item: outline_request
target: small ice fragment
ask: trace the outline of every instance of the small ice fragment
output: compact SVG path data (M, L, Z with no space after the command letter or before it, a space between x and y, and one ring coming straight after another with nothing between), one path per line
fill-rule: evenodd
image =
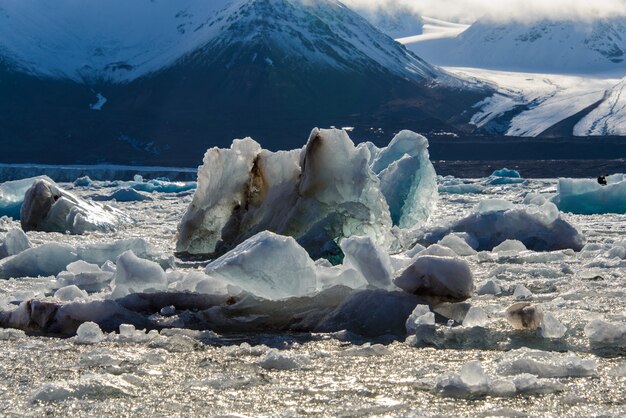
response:
M301 369L307 365L311 360L305 356L299 356L284 352L274 349L270 349L257 363L263 368L269 370L294 370Z
M527 300L532 298L532 292L526 288L523 284L518 284L515 288L513 295L514 300Z
M449 248L455 252L459 256L471 256L477 254L476 250L475 250L462 238L457 235L453 234L449 234L439 241L438 244Z
M488 200L483 200L479 203L475 209L476 212L482 214L492 212L496 212L505 211L509 210L513 208L513 204L509 201L500 199L486 199Z
M61 288L56 291L54 295L55 298L61 301L72 301L76 299L83 299L88 297L88 293L82 290L75 285L70 285Z
M566 334L567 328L563 325L550 313L546 312L543 317L540 323L540 326L537 331L538 335L544 338L555 339L561 338Z
M509 252L513 252L518 253L527 250L526 246L520 241L516 240L507 239L500 244L493 248L492 252L497 253Z
M479 307L472 306L467 313L463 321L463 327L485 327L489 321L489 318L486 311Z
M426 305L417 305L409 317L406 322L406 326L407 334L411 335L416 333L419 328L423 326L427 326L433 327L435 324L435 318L434 313L430 311L429 307Z
M91 322L85 322L78 327L76 336L75 343L80 344L95 344L103 341L106 338L97 323Z
M462 367L460 373L461 381L467 385L472 392L484 392L488 391L489 379L482 368L482 364L477 360L466 362Z
M502 289L500 285L494 280L488 280L479 285L476 291L476 295L498 295L502 293Z

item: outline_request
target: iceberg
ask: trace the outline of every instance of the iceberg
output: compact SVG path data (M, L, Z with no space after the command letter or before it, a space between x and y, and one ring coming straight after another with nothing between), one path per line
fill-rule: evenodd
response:
M16 220L20 220L20 213L26 191L37 181L40 180L52 181L48 176L39 176L37 177L26 178L21 180L9 181L0 184L0 217L7 216Z
M614 213L621 214L626 213L626 180L623 174L615 174L606 178L607 182L604 186L599 184L595 179L580 179L562 178L558 180L557 193L554 197L554 201L562 212L569 212L583 215Z
M403 130L394 137L387 147L381 150L374 160L371 169L380 177L380 188L389 206L393 224L403 228L410 228L425 222L429 217L433 207L436 203L438 193L435 170L429 158L428 147L428 140L424 137L408 130Z
M71 193L62 189L52 181L40 179L35 181L26 192L21 210L21 224L24 231L35 230L39 231L81 234L91 231L101 231L106 232L111 231L124 224L130 223L131 219L120 211L109 206L86 201Z
M424 239L425 243L435 243L452 232L465 232L477 241L479 251L491 250L508 240L518 240L527 248L534 251L551 251L569 248L579 252L585 244L585 238L579 230L563 218L554 204L547 202L542 205L515 205L509 202L497 200L483 201L467 216L446 226L436 228L425 234Z
M198 254L220 256L257 233L266 230L295 238L314 259L325 257L337 264L341 261L342 254L338 244L342 239L353 236L368 236L385 251L392 245L391 225L410 226L425 220L436 196L436 178L428 158L426 138L406 131L401 132L386 149L378 150L373 146L361 145L356 147L344 130L313 129L305 148L289 151L273 152L262 150L259 144L249 138L234 141L230 149L213 148L207 151L198 173L198 188L179 226L176 251L180 254ZM391 188L392 183L399 183L401 187Z

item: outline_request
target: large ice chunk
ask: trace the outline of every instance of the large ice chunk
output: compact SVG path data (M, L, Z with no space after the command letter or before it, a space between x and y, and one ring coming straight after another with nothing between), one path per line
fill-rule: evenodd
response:
M468 264L465 260L458 258L433 256L429 255L421 256L414 258L413 263L402 272L394 281L396 285L407 292L442 300L461 301L467 299L472 295L473 287L473 280L471 271Z
M496 200L497 201L483 201L475 210L465 217L446 226L437 228L426 234L425 239L426 243L434 243L452 232L466 232L478 241L478 250L490 250L507 240L517 240L523 243L526 248L536 251L549 251L569 248L579 251L585 245L585 239L581 232L563 218L554 204L547 202L540 206L534 205L514 205L508 202Z
M14 256L0 260L0 279L5 279L21 277L26 277L49 276L55 275L64 270L67 265L78 260L75 249L69 245L56 243L47 243L37 247L31 248Z
M164 270L156 263L148 260L138 258L132 251L126 251L118 257L116 264L117 267L114 279L112 298L117 299L132 293L153 291L166 290L168 283Z
M380 179L380 188L388 203L393 223L403 228L410 228L427 220L433 207L436 203L438 190L435 170L429 158L428 147L428 141L425 137L407 130L403 130L397 134L386 148L382 149L373 162L372 169Z
M120 211L106 205L86 201L71 193L62 189L52 181L41 179L35 181L26 192L21 210L21 226L26 231L35 230L42 231L80 234L90 231L111 231L121 225L131 222L131 219Z
M349 268L352 267L360 273L371 286L382 288L389 288L392 286L393 272L390 256L369 237L364 236L362 237L353 237L345 239L341 242L341 248L345 255L344 262L344 266Z
M34 182L41 180L52 181L48 176L39 176L15 181L8 181L0 184L0 217L7 216L16 220L20 220L20 213L26 191L32 186Z
M622 345L626 346L626 324L606 322L600 319L595 319L587 324L584 328L584 332L591 343L598 344Z
M96 292L104 289L110 283L114 276L114 272L104 271L97 265L80 260L67 265L66 270L57 275L57 286L62 287L67 287L74 286L80 289L92 292Z
M582 377L595 375L597 366L596 362L592 359L584 360L573 354L569 353L557 353L526 349L519 349L507 353L498 367L499 374L504 375L531 374L541 378Z
M30 241L24 232L21 229L15 228L8 231L6 235L0 242L0 259L2 259L11 256L16 255L32 247L32 245Z
M620 174L607 177L607 185L601 185L594 179L582 179L560 178L557 188L557 193L554 200L561 211L582 214L626 213L626 179Z
M162 261L153 246L144 240L137 238L117 241L110 243L100 243L88 244L75 247L64 244L48 243L23 251L16 255L0 260L0 279L23 277L52 276L63 272L70 263L80 260L99 265L103 264L107 261L115 260L119 255L126 251L131 250L141 258ZM64 284L77 284L70 281Z
M198 189L179 227L177 253L222 255L256 233L266 230L293 237L316 259L323 256L339 263L342 254L336 243L349 236L368 236L378 245L386 249L391 245L392 220L402 226L412 226L426 218L436 195L434 172L428 158L425 138L406 132L399 134L388 148L381 150L365 146L355 146L345 131L314 129L304 149L275 153L264 150L252 139L235 140L230 149L209 149L198 172ZM376 158L372 157L371 150L376 152Z
M315 292L317 285L315 264L304 249L291 237L281 236L268 231L264 231L247 240L223 256L207 266L206 273L211 276L240 287L255 295L272 300L311 294Z

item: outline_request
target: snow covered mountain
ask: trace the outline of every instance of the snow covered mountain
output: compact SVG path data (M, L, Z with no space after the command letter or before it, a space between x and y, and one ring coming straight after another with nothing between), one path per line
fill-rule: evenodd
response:
M355 63L381 66L401 75L408 71L421 77L435 77L437 71L381 34L364 25L363 20L336 1L272 0L178 0L174 2L163 0L117 0L88 2L39 0L32 2L0 2L0 50L8 61L33 74L88 82L100 80L126 82L167 67L200 48L224 47L239 42L253 46L270 44L278 54L288 55L291 60L312 64L321 64L352 70ZM254 62L258 59L269 65L273 60L256 52L240 51L239 56Z
M185 0L115 0L84 2L72 0L35 0L27 2L0 1L0 141L12 143L4 157L6 161L93 162L93 158L124 163L189 164L210 145L227 145L235 137L253 136L270 148L292 148L293 140L307 134L312 126L349 126L390 129L410 128L421 131L465 129L468 116L459 117L467 107L485 97L488 87L472 87L422 60L337 0ZM122 151L112 153L112 142Z
M435 40L419 37L401 41L410 49L431 62L440 65L504 70L564 74L590 74L624 72L626 68L626 18L616 18L585 21L554 21L546 20L530 23L511 22L497 23L485 20L476 22L463 32L455 36Z
M382 32L395 39L421 34L425 23L422 17L410 8L405 5L399 5L382 4L377 7L375 6L363 7L363 3L359 1L348 0L343 2L360 14L374 26Z
M617 135L626 136L626 77L613 87L613 88L606 92L602 102L574 126L574 134L579 136L594 135Z

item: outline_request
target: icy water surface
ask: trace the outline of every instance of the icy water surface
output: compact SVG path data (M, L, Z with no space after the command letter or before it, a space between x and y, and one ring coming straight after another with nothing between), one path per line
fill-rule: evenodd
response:
M94 345L78 345L73 339L50 336L25 336L18 332L0 330L0 415L159 416L219 415L288 416L317 415L344 416L626 416L626 349L621 344L592 344L583 329L594 318L621 324L626 323L626 263L620 258L607 256L615 242L626 237L626 215L565 216L585 234L588 244L581 254L570 250L545 253L494 254L488 251L464 258L470 263L476 287L491 279L502 287L499 294L474 295L469 302L490 315L484 328L441 327L438 348L414 346L414 341L368 340L344 333L221 336L205 332L162 332L156 339L124 339L114 336ZM33 244L62 241L73 245L142 236L165 254L173 254L176 226L191 199L190 192L178 194L153 194L154 201L111 204L135 218L136 224L110 234L97 233L83 236L33 232L28 234ZM483 194L442 194L431 224L440 224L460 217L485 198L500 198L519 203L528 192L553 193L555 180L530 180L521 185L488 186ZM549 340L536 336L534 331L516 331L505 321L503 310L522 299L539 304L568 328L564 338ZM525 389L506 394L489 389L451 393L440 390L446 373L459 373L466 363L478 359L489 381L526 379ZM49 295L54 278L32 278L6 280L0 290L0 297L16 301L27 299L29 295ZM101 192L77 187L74 191L85 197ZM467 377L475 387L484 383L481 374ZM0 225L2 231L18 224L5 220Z

